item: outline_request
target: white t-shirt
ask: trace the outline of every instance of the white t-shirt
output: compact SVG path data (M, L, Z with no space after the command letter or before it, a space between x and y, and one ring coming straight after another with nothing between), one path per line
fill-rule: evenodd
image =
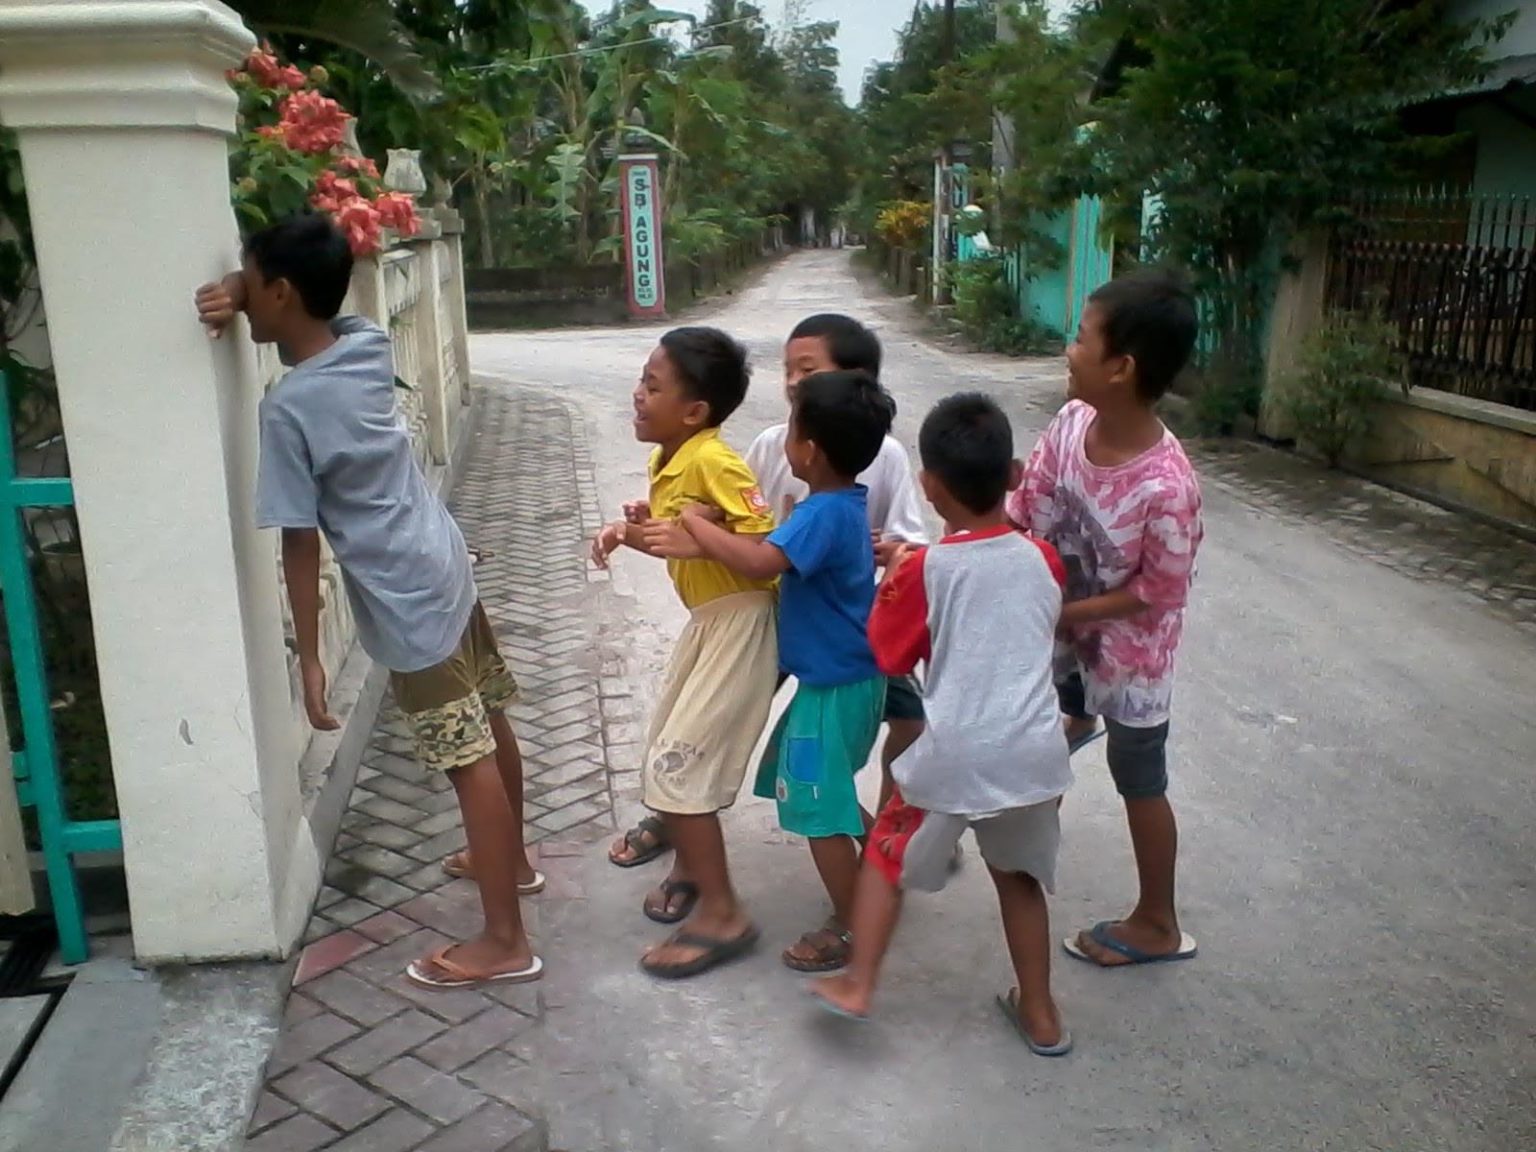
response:
M977 819L1049 801L1065 792L1073 780L1053 677L1052 648L1062 606L1066 572L1054 548L1006 527L950 536L910 557L882 585L868 624L870 644L880 669L889 676L909 675L918 664L927 665L922 695L927 727L917 741L892 764L892 772L904 798L916 808Z
M870 530L914 544L926 544L927 534L908 455L902 444L890 436L886 436L875 462L856 479L868 489L867 505ZM792 475L784 450L788 428L787 424L778 424L767 429L756 438L745 455L778 524L784 523L790 510L809 495L808 485Z

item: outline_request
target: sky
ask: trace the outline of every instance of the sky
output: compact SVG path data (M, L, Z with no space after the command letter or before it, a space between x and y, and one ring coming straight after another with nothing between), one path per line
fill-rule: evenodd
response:
M849 104L857 104L861 93L864 71L872 61L889 59L894 53L898 29L911 16L911 0L801 0L806 21L839 21L840 28L837 46L840 53L840 82ZM703 15L708 7L708 0L654 0L657 7ZM756 0L770 24L777 26L782 20L785 0ZM608 7L603 0L583 0L589 10L600 10Z
M805 21L835 21L839 23L840 83L849 104L857 105L862 91L864 74L871 62L889 60L894 54L898 32L911 16L913 0L797 0L796 6L803 8ZM703 15L708 7L707 0L655 0L658 7ZM756 0L771 25L781 24L785 0ZM1057 12L1071 7L1071 0L1049 0L1049 7ZM589 10L606 8L602 0L584 0Z

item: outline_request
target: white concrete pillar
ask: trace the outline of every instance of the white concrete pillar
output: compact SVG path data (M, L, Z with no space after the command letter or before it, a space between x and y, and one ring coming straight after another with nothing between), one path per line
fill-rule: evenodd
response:
M249 51L254 39L227 7L211 0L0 0L0 119L19 135L78 509L124 844L136 951L146 961L280 955L298 938L320 867L302 812L296 767L301 748L290 718L272 535L255 531L253 515L258 389L254 356L242 333L211 343L194 321L193 289L236 266L238 246L229 188L227 140L235 125L236 100L223 75Z

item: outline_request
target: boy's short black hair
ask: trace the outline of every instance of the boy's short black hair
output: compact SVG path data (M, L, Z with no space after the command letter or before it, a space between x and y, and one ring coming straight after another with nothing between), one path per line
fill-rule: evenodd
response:
M861 371L878 380L882 364L882 348L879 340L869 328L849 316L832 313L812 315L801 321L791 333L789 340L818 338L825 341L831 360L839 370Z
M721 330L712 327L690 326L671 330L661 337L660 343L676 370L690 399L707 402L710 410L709 427L718 427L738 408L745 398L750 378L746 349L740 343Z
M873 376L865 372L838 370L811 374L801 381L796 392L792 421L798 435L815 443L840 477L852 480L873 464L893 423L895 411L894 401Z
M354 257L346 237L328 217L312 213L290 217L253 234L246 241L244 249L267 283L282 278L292 285L310 316L319 320L331 320L339 313L350 286Z
M989 512L1001 505L1009 489L1014 458L1012 429L1008 418L992 398L975 392L944 397L928 414L919 433L919 452L923 469L935 476L961 505L978 515Z
M1100 309L1105 347L1111 355L1132 357L1136 365L1135 386L1139 397L1149 405L1164 397L1193 354L1198 331L1198 318L1194 296L1182 278L1167 269L1143 269L1107 282L1089 295L1088 302Z

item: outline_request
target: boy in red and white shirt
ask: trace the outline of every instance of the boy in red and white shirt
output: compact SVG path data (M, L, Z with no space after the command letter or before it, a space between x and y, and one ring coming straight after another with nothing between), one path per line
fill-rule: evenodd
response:
M833 1012L857 1018L867 1016L880 965L899 917L903 888L937 891L944 887L955 846L967 827L972 830L995 885L1018 987L997 1001L1030 1050L1042 1056L1063 1056L1072 1046L1050 991L1050 931L1045 892L1053 891L1060 832L1058 802L1073 780L1052 675L1053 642L1061 610L1065 573L1053 548L1013 529L1003 511L1007 492L1021 481L1009 421L995 403L982 395L958 395L943 400L926 418L919 439L924 493L952 531L936 547L900 553L888 569L870 619L869 634L876 661L887 675L909 674L920 662L927 666L923 697L928 727L892 767L897 790L871 832L852 917L853 952L846 974L820 981L812 992Z

